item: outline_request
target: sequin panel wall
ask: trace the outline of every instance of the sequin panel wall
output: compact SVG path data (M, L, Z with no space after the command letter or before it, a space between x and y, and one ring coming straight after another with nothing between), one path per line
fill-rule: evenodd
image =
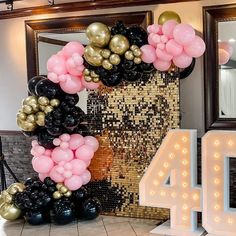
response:
M135 217L162 219L166 219L169 215L169 211L162 209L142 207L138 205L139 194L138 189L139 182L149 164L169 129L179 127L179 81L175 75L167 74L160 74L156 73L146 82L139 82L125 85L115 88L102 88L98 91L89 93L88 106L88 112L90 127L92 127L92 131L98 138L100 143L100 147L92 161L90 168L93 181L89 184L93 186L94 193L102 202L104 214Z

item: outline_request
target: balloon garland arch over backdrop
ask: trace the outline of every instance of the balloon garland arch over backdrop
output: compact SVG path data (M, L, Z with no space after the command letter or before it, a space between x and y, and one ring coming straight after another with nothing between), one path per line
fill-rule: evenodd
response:
M192 70L195 62L195 58L199 57L205 52L205 45L202 39L195 35L195 31L190 25L182 23L178 15L173 12L164 12L159 18L159 24L148 25L147 32L139 26L126 27L122 22L117 22L110 30L104 23L96 22L88 26L86 33L90 44L85 47L79 42L70 42L58 53L50 57L47 63L48 77L40 76L33 77L28 83L29 96L23 100L22 106L17 115L17 123L25 135L36 138L32 143L31 155L33 155L32 166L39 176L26 180L25 184L15 183L1 193L0 215L7 220L14 220L22 216L31 224L35 225L50 222L58 224L66 224L77 218L86 220L96 218L101 211L101 205L98 199L93 197L87 185L92 177L88 167L99 146L97 139L91 135L87 126L86 114L76 105L80 99L77 93L85 89L98 89L101 85L110 87L117 86L123 82L128 83L140 80L147 81L155 70L162 71L167 71L183 69ZM189 71L182 70L182 75L189 75Z

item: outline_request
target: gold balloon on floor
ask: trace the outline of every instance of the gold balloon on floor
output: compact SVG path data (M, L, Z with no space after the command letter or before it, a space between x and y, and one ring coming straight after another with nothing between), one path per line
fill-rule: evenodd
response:
M109 47L111 51L119 55L123 55L129 48L130 45L128 40L125 36L121 35L117 34L119 35L115 35L110 41Z
M163 25L166 21L170 20L174 20L178 22L179 23L181 23L181 19L179 15L176 12L172 11L166 11L164 12L160 15L158 19L158 23L159 25Z
M107 45L109 43L111 35L109 28L105 24L98 22L94 22L87 27L86 32L87 37L91 44L92 45L98 47L103 47Z
M13 204L11 204L5 203L0 209L0 213L1 217L7 220L15 220L20 217L21 213L21 210L18 208Z
M97 47L91 46L93 45L89 45L85 47L85 49L84 56L86 60L90 65L95 66L100 66L102 65L103 57L102 58L101 53L102 49Z

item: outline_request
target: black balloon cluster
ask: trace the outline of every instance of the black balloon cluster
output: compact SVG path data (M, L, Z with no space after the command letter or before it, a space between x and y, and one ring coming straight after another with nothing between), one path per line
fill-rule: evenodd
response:
M97 198L93 198L91 192L85 187L81 187L79 190L73 191L71 196L67 198L63 197L60 199L53 199L53 193L57 190L56 183L49 178L50 177L45 178L44 182L40 181L37 177L26 180L25 187L26 185L25 191L17 193L14 197L14 202L15 206L21 209L23 215L25 219L29 224L36 225L52 222L56 224L68 224L76 219L89 220L93 219L97 217L101 211L101 205Z
M49 112L45 115L45 127L39 127L35 130L31 132L23 131L26 136L36 136L39 144L48 149L54 148L53 141L54 138L59 136L64 133L68 133L71 134L75 133L79 133L83 135L88 135L88 128L81 122L86 122L86 116L82 109L76 106L79 100L79 96L76 94L67 94L61 90L60 86L52 82L46 78L42 76L36 76L31 79L28 83L28 88L30 95L37 96L43 96L49 99L58 99L60 102L59 106L53 109L53 111Z

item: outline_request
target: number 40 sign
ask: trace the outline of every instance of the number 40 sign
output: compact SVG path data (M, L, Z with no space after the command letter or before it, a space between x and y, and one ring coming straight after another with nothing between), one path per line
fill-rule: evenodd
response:
M202 187L197 184L197 130L170 130L164 140L143 177L140 183L140 205L155 207L170 208L170 221L163 224L154 229L151 233L156 233L166 235L191 236L199 236L203 234L206 229L208 236L236 236L236 211L230 207L229 192L229 158L236 158L236 132L232 131L209 131L202 139ZM197 212L202 212L202 221L203 227L198 226Z

